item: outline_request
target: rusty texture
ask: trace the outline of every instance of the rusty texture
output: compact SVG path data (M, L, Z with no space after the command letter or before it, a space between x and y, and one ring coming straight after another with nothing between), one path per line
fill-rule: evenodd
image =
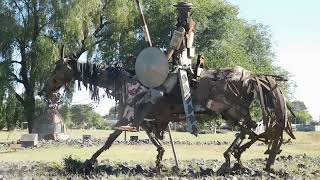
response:
M266 169L269 170L274 162L276 154L280 152L280 147L283 142L283 132L287 132L293 139L291 124L287 117L287 107L282 93L277 84L276 78L272 76L258 75L253 75L246 70L240 67L230 69L208 70L202 73L192 91L192 95L194 100L194 104L203 107L201 111L195 113L212 113L212 111L219 113L228 121L232 121L240 127L240 133L232 144L224 154L227 165L230 165L230 155L233 155L241 165L240 157L242 153L256 141L261 141L269 145L269 149L265 152L270 154L267 163ZM158 153L156 163L157 167L161 167L161 162L164 151L160 141L169 122L174 122L181 121L181 118L171 115L184 114L183 104L182 106L180 91L177 86L169 93L162 97L158 98L154 104L150 103L135 104L142 98L147 89L128 73L123 69L119 69L115 67L100 66L96 66L97 79L94 80L95 85L105 88L111 96L115 97L120 106L119 111L120 117L117 126L126 125L136 118L143 118L154 119L154 121L139 121L141 126L147 133L151 141L157 148ZM77 60L64 60L63 66L56 67L43 91L47 97L51 97L59 88L73 80L83 80L76 75L83 73L81 69L77 68L78 64ZM262 111L264 112L263 122L266 127L266 131L261 134L257 134L251 130L257 125L251 118L249 108L254 99L259 99ZM89 168L103 151L109 149L113 142L122 132L121 130L115 130L109 137L104 146L93 155L87 162ZM246 134L251 138L248 143L242 144ZM86 83L91 84L90 77ZM60 74L67 74L72 76L63 76ZM87 76L84 72L83 76ZM81 66L88 66L84 64Z
M192 100L195 108L195 114L210 114L214 113L221 114L224 119L231 122L239 127L240 131L231 145L223 154L226 161L221 168L221 173L230 170L230 158L232 154L238 162L237 165L242 166L241 161L241 156L244 151L257 141L261 141L269 145L266 152L269 156L266 166L266 170L270 171L277 154L281 152L280 148L284 141L283 134L285 131L291 138L295 138L292 132L291 122L288 120L287 107L284 96L276 82L285 80L279 77L267 75L255 75L240 67L221 69L205 69L204 60L204 56L199 56L198 62L194 69L189 69L197 74L189 74L195 79L189 80ZM69 59L61 58L55 68L41 94L50 99L53 97L53 93L57 92L61 87L75 80L81 81L89 88L95 99L99 99L97 87L101 87L105 89L108 95L115 98L118 102L119 106L118 111L119 117L116 126L126 126L130 123L140 126L145 130L151 141L156 146L158 153L156 159L156 165L159 170L161 169L161 161L165 150L161 143L164 132L169 122L186 121L180 116L185 114L179 86L177 82L170 91L166 91L165 85L153 89L145 87L133 76L127 70L115 65L106 66L84 63L79 63L74 59ZM183 26L190 35L194 30L195 23L190 17L191 4L185 3L178 3L177 8L179 16L177 26ZM249 109L252 103L255 99L259 101L263 115L263 123L266 128L265 132L257 135L252 129L258 125L252 120ZM97 160L97 157L104 151L110 148L112 144L123 131L116 129L108 138L104 145L85 162L88 171L92 170ZM167 50L167 58L173 58L174 64L176 57L175 49ZM182 42L182 47L187 47L188 42ZM250 139L245 142L246 134ZM144 121L145 118L153 120L151 121Z

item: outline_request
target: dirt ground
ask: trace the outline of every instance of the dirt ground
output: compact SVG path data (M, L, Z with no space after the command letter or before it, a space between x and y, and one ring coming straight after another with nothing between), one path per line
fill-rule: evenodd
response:
M273 167L275 171L272 173L268 173L263 170L265 166L265 155L262 154L266 149L266 145L260 144L256 144L243 154L243 159L244 169L235 169L223 174L218 170L223 163L223 158L222 154L230 144L234 137L233 133L208 135L203 135L198 138L190 137L185 133L174 133L175 140L178 157L180 161L180 170L176 171L171 148L168 143L164 143L166 151L164 158L162 171L159 175L155 169L155 163L156 149L150 142L144 139L143 132L138 134L141 141L135 143L122 141L121 137L111 149L104 153L94 171L88 175L84 174L81 170L81 162L88 158L104 143L104 139L100 138L111 132L107 131L92 133L95 137L100 137L88 142L84 142L79 138L84 134L89 133L77 131L71 140L62 142L55 141L45 142L41 142L39 147L31 149L11 150L9 144L17 141L19 135L11 134L16 139L8 139L6 134L0 138L6 137L6 142L0 145L0 180L5 179L234 179L320 179L320 133L296 133L297 139L283 146L283 152L279 155Z
M163 161L164 166L160 174L156 171L154 167L147 164L140 164L120 163L105 161L100 162L92 173L88 175L86 175L80 171L76 170L79 161L71 158L67 159L65 164L53 163L48 163L32 161L16 162L0 162L0 179L233 179L231 180L240 179L320 179L320 171L319 166L320 162L320 158L304 155L289 156L279 156L274 164L274 173L268 173L263 170L265 163L265 159L253 159L244 162L245 168L243 169L232 170L229 172L223 174L219 174L219 169L223 162L218 160L198 160L182 161L180 164L180 170L176 171L173 159Z

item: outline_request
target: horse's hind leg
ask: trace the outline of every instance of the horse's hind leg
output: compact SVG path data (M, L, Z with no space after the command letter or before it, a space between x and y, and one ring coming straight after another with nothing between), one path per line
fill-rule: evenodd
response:
M156 167L159 172L160 172L161 168L161 162L165 151L163 147L162 146L161 142L159 140L152 131L152 128L147 125L146 123L142 123L141 125L142 127L146 132L148 136L152 143L156 146L158 153L157 157L156 158Z
M162 167L161 163L165 150L162 146L161 142L154 136L154 138L150 138L152 142L153 141L154 141L153 144L157 147L158 155L156 157L156 166L159 172L161 169L161 165Z
M110 134L104 145L97 151L95 152L89 160L86 160L85 165L85 169L86 173L87 173L93 170L94 166L93 168L94 165L97 161L98 156L104 151L110 148L113 143L122 132L121 130L115 130L114 132ZM125 125L128 124L128 120L123 118L117 122L116 125L117 126Z

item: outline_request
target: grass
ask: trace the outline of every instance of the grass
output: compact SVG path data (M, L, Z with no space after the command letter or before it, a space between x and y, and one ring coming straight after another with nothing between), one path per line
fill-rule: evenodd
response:
M183 132L172 132L172 137L173 135L174 140L182 140L180 141L186 140L194 142L197 141L205 142L210 141L217 140L221 141L226 140L226 141L230 140L231 141L234 137L234 133L220 134L213 135L211 134L200 134L198 138L193 135L189 133ZM101 139L105 139L114 131L112 130L78 130L70 129L72 130L68 130L67 134L69 134L70 138L73 139L82 139L83 134L84 135L91 135L95 138ZM25 130L18 130L14 131L0 131L0 142L8 142L15 141L19 140L22 134L26 134L28 132ZM141 132L127 132L127 138L128 140L130 136L138 136L140 140L141 139L148 139L148 137L144 131L139 131ZM118 140L124 140L125 136L123 132L117 139ZM169 140L168 133L165 134L165 139Z
M0 161L26 161L30 160L34 161L61 162L63 158L69 155L73 155L83 160L91 157L91 156L99 147L91 147L81 148L74 146L65 146L67 145L55 146L52 145L42 148L19 150L15 152L9 151L0 151ZM100 156L99 160L107 160L119 162L119 161L147 163L149 162L154 163L157 152L156 149L153 145L137 145L133 146L127 145L114 145ZM176 145L176 149L179 160L204 159L202 160L215 159L223 160L223 155L222 154L228 147L228 145ZM306 153L307 155L320 156L320 132L295 132L297 140L293 140L293 145L284 145L282 155L293 155ZM173 136L175 140L203 141L223 140L231 142L234 137L234 133L220 134L210 134L200 135L197 138L188 133L177 132L173 132ZM77 139L81 138L83 134L90 134L97 138L105 138L113 131L103 130L69 130L70 138ZM263 154L267 147L254 145L243 154L242 158L245 160L256 158L267 157ZM21 134L26 133L26 131L20 131L8 132L0 131L0 142L7 141L15 141L20 138ZM173 157L171 147L166 145L164 147L166 151L163 159L172 159ZM143 131L135 133L128 133L127 136L138 135L140 139L148 138ZM117 140L121 140L125 139L123 133ZM167 141L170 138L166 137Z

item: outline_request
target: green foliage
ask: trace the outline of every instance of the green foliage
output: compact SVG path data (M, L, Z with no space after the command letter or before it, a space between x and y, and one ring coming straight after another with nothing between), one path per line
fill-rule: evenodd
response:
M9 94L9 96L5 98L5 99L0 106L0 115L1 113L0 120L0 130L4 128L5 128L8 130L12 130L16 128L18 126L20 126L23 119L23 110L21 106L19 101L11 94Z
M98 113L94 112L93 108L89 105L85 104L85 105L72 105L68 112L66 112L66 107L60 108L60 112L64 113L61 115L64 117L68 116L67 117L67 122L66 124L70 126L70 124L72 128L87 128L85 129L92 128L103 129L105 125L104 120ZM70 122L69 120L70 118Z
M30 64L30 68L31 78L30 78L35 84L35 88L39 88L40 87L45 83L48 78L49 77L45 76L48 72L52 71L56 61L58 58L59 51L56 44L50 39L47 37L43 36L39 36L36 41L34 41L33 47L31 53L30 51L30 55L32 59L32 61L28 61Z
M312 121L312 117L308 111L306 106L303 101L291 101L293 102L289 102L288 106L289 105L292 109L296 116L295 123L298 124L306 124ZM292 117L290 116L290 118L294 118Z
M6 0L0 2L0 53L0 92L16 91L17 85L24 88L25 92L17 96L20 103L24 110L25 118L31 123L36 114L37 104L35 100L35 94L43 86L54 63L59 57L59 50L63 44L66 48L66 56L79 58L82 53L87 52L89 59L93 57L98 61L124 61L130 56L137 56L142 49L148 46L144 39L141 18L135 1L127 0L108 1L94 0L72 0L58 1L38 0L28 1ZM254 73L281 74L288 76L287 72L273 64L274 54L271 41L270 30L265 25L249 23L238 17L240 9L222 0L213 1L209 0L190 0L194 5L193 16L197 24L195 38L195 45L197 53L205 55L207 64L211 68L231 67L237 65L243 66ZM152 41L155 47L166 49L171 41L169 35L175 29L176 19L176 13L174 5L178 0L149 0L142 2ZM93 123L100 118L91 117ZM66 113L66 117L76 116ZM287 88L289 85L282 85ZM284 92L291 92L288 89Z
M257 122L261 121L263 117L261 107L260 102L256 101L254 101L250 107L250 114L252 118L252 120L256 121Z
M300 124L307 124L307 123L312 121L312 116L308 113L310 112L305 111L301 111L296 113L295 113L297 120L297 122L295 123Z
M104 12L102 12L104 5L101 0L83 0L75 1L71 0L63 1L34 0L28 1L6 0L0 2L0 21L1 25L0 30L0 81L3 92L18 92L17 89L24 89L24 92L16 95L24 111L25 118L29 123L31 129L32 123L35 118L38 107L35 96L37 92L47 80L49 74L54 66L55 61L59 58L59 49L62 44L66 45L69 57L74 55L78 57L85 51L93 52L98 34L98 28L102 28L100 20Z
M295 112L307 111L307 108L303 101L293 101L288 104L293 108L291 109Z
M295 120L290 114L289 118L292 118L296 124L305 124L311 121L312 120L312 116L309 113L306 106L303 101L291 101L293 102L288 102L288 104L292 109L296 116Z
M72 127L73 122L71 121L70 114L70 108L68 104L66 103L62 105L58 110L60 114L61 115L63 120L67 126L68 127Z
M220 115L201 115L197 118L199 119L198 123L199 122L200 129L205 130L213 130L218 128L219 129L222 124L223 123L225 122Z
M117 117L118 113L118 106L114 106L109 109L108 117Z

